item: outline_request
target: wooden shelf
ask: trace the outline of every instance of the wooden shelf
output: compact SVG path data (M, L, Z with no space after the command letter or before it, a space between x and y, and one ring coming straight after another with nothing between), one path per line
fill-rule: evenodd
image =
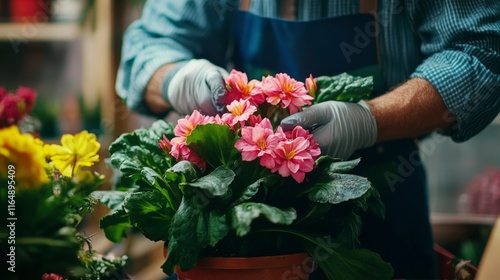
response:
M497 215L490 215L468 214L454 214L436 213L432 213L430 217L431 223L434 225L443 225L447 226L458 225L493 225L497 219Z
M77 22L59 23L38 23L28 22L26 23L0 23L0 41L19 41L23 42L32 41L70 41L78 39L81 35L81 27Z

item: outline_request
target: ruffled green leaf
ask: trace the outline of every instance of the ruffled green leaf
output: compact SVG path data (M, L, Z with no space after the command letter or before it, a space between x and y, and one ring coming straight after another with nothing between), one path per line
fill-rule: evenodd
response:
M169 232L171 221L176 212L171 208L167 199L162 193L156 190L151 191L135 193L131 194L125 205L125 208L130 218L130 223L141 231L145 237L153 241L166 240Z
M165 135L169 139L173 137L173 126L162 120L154 122L151 127L138 129L131 133L126 133L117 138L110 146L109 150L110 154L110 166L120 170L123 176L133 178L134 182L140 180L150 183L152 178L148 176L150 172L143 174L142 172L145 167L149 167L159 174L161 174L170 167L174 163L172 158L166 155L164 151L159 147L158 142Z
M365 77L355 77L345 73L334 76L321 76L316 78L316 82L318 87L316 98L313 102L318 103L332 100L341 101L357 102L363 99L368 99L373 88L373 76Z
M181 186L184 190L185 193L190 193L192 190L192 188L197 188L206 191L213 196L222 196L226 194L229 189L229 185L234 181L235 175L234 171L224 166L218 166L215 170L208 174L195 180L195 181L183 183Z
M197 179L202 175L198 167L194 164L188 161L181 161L166 170L165 175L165 179L169 182L175 182L178 184L191 181Z
M308 191L308 198L312 201L322 203L327 203L336 204L360 197L371 187L370 183L366 178L350 174L330 174L330 180L324 180L324 181L315 183Z
M254 220L261 216L265 218L270 222L274 224L278 224L289 225L296 219L297 215L296 211L292 208L284 210L261 203L250 202L246 202L235 206L232 210L232 228L236 230L236 234L239 236L243 236L247 234L251 229L251 225Z
M280 177L274 174L259 179L253 183L249 185L244 188L241 195L233 204L234 205L242 203L248 200L257 194L258 191L263 187L269 187L277 183L280 179Z
M166 261L162 267L164 272L168 275L172 273L175 266L179 265L182 270L188 270L194 267L201 257L202 249L209 245L213 246L226 236L229 231L226 214L218 210L206 210L198 208L193 204L196 204L195 197L184 197L179 208L172 221L168 246L169 253Z
M319 168L323 171L320 172L339 173L346 173L353 169L354 168L360 163L361 159L361 158L356 159L348 161L339 161L336 159L330 158L330 160L325 160L318 164Z
M103 217L100 221L100 228L104 231L106 238L115 243L120 243L125 236L127 235L127 231L131 226L129 219L128 213L123 209L117 209L117 210Z

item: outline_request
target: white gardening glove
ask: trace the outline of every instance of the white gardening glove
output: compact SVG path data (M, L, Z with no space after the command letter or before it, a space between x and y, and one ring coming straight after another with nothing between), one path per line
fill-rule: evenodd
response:
M180 62L171 70L167 74L162 86L162 94L175 111L182 115L191 114L195 109L206 115L214 115L224 110L225 104L225 86L224 77L229 74L226 70L204 59L193 59L186 62Z
M315 140L319 145L323 154L326 154L336 158L348 159L356 150L371 146L376 142L377 134L377 128L376 121L366 102L352 103L333 101L328 101L311 106L303 111L290 116L282 120L281 126L285 131L291 130L298 125L312 132Z

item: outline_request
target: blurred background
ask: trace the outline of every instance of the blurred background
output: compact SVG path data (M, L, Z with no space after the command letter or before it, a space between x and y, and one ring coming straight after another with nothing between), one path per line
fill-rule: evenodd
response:
M140 17L144 0L0 0L0 86L10 89L24 86L36 89L38 96L33 115L39 120L41 137L47 142L58 139L63 133L75 133L85 129L96 134L102 144L101 158L107 158L107 146L121 134L149 124L154 120L129 111L116 95L114 88L124 30L134 20ZM436 242L461 258L471 260L474 265L478 264L493 224L500 211L500 118L498 118L482 132L468 142L459 144L437 134L432 134L421 141L421 152L428 174L431 217ZM94 215L90 217L82 230L92 236L93 248L101 253L127 254L131 257L128 273L138 279L161 279L165 277L160 267L163 262L162 245L148 241L133 231L123 244L115 245L108 241L98 227L98 221L107 210L98 206ZM114 175L103 164L97 168L111 181ZM402 163L402 168L412 169L411 163Z

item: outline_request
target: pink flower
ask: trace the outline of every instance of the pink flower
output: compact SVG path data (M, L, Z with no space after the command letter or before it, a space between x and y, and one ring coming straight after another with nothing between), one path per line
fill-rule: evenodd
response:
M274 79L269 76L263 79L261 89L267 96L266 100L273 105L280 103L281 108L288 108L291 115L301 110L303 106L311 104L310 100L314 99L312 96L308 95L308 90L304 87L304 83L297 81L286 74L280 72Z
M203 159L193 152L186 146L185 145L181 152L181 158L182 160L186 160L194 164L200 168L201 172L205 172L206 168L206 163Z
M200 157L189 149L186 145L186 137L175 137L170 141L171 145L170 154L178 161L186 160L191 162L199 167L202 172L204 172L206 168L206 162Z
M275 78L271 76L267 76L262 78L261 87L262 92L266 95L266 101L271 104L274 105L278 105L281 100L280 97L281 90Z
M242 99L249 100L253 104L257 106L261 104L265 101L265 97L260 88L260 82L256 80L252 80L248 83L248 78L246 74L239 71L233 69L229 75L225 80L227 93L226 98L226 104L231 104L233 101Z
M251 126L255 126L259 123L262 122L262 118L261 115L251 115L248 120L249 125Z
M202 115L199 111L195 110L192 114L185 117L186 118L180 119L178 120L177 125L174 129L174 134L177 136L181 137L185 137L189 136L194 128L199 124L205 124L209 123L214 120L207 116Z
M316 94L317 88L317 84L315 78L314 78L311 73L308 79L307 77L305 81L306 88L311 96L314 98Z
M247 100L241 99L239 101L235 100L229 105L227 105L227 108L231 115L227 114L223 115L223 121L226 117L227 123L231 126L233 126L239 122L243 122L247 121L252 114L257 111L257 107L250 104L251 103Z
M321 151L319 146L315 141L312 134L307 130L306 130L300 126L297 126L291 131L284 132L284 137L289 140L293 140L299 137L302 137L309 141L309 152L315 161L321 154Z
M313 170L314 165L314 161L309 148L310 145L308 140L302 137L295 138L297 139L283 141L279 143L275 152L275 162L276 166L270 171L274 172L278 171L281 176L286 177L291 176L299 183L303 182L305 178L305 174Z
M212 117L204 116L195 110L192 115L188 115L183 119L178 120L177 126L174 129L174 133L177 137L172 138L170 142L171 145L170 152L171 155L178 160L187 160L195 164L203 171L205 170L206 166L206 162L197 155L190 150L186 145L186 139L191 133L197 125L202 124L212 123L216 120Z
M42 280L63 280L64 278L62 276L52 273L49 274L45 273L44 275L43 273Z
M172 147L172 145L169 139L164 135L163 137L164 138L159 140L159 145L162 150L168 153L169 153Z
M276 135L273 131L272 126L269 119L265 118L262 122L258 124L254 127L248 126L243 127L241 131L242 137L235 144L236 149L241 152L243 161L252 161L259 157L260 157L260 164L266 168L271 169L275 167L274 152L279 142L282 140L281 135Z

